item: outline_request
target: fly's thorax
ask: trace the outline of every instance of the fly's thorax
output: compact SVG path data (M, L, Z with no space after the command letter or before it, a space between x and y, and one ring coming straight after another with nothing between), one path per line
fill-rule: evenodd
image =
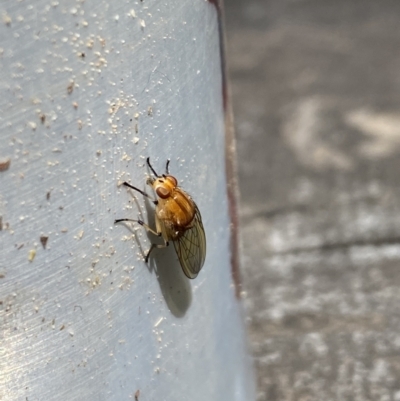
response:
M169 197L165 199L159 198L157 207L156 208L156 213L158 218L178 231L183 231L191 227L196 211L195 204L189 195L180 188L174 188Z

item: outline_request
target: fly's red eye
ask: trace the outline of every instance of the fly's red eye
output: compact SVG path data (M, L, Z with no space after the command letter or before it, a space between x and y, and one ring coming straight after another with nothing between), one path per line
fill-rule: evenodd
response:
M171 175L167 175L166 178L170 181L172 182L175 187L178 186L178 183L176 178L175 177Z
M169 197L171 193L169 189L168 189L163 186L158 186L155 190L159 198L165 199Z

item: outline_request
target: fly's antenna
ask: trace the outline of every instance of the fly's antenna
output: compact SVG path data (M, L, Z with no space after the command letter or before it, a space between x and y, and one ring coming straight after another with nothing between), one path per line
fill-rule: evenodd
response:
M153 173L156 177L160 177L156 172L150 163L150 157L147 158L147 163L149 167Z
M166 174L169 175L169 167L170 159L167 159L166 166Z

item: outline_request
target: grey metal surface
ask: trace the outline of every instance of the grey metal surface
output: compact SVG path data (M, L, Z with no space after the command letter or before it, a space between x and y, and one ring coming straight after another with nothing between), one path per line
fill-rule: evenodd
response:
M224 126L217 13L214 5L204 1L61 1L7 2L0 5L0 90L0 149L0 212L2 223L0 234L0 367L0 399L5 400L141 400L248 400L253 397L240 302L236 299L230 271L229 236L224 153ZM147 156L151 157L154 167L163 172L166 159L171 158L170 171L193 197L201 210L208 242L205 266L196 280L190 281L184 277L173 249L158 250L148 266L143 262L143 254L151 244L144 230L112 225L115 218L142 216L151 221L153 211L143 200L116 184L124 179L143 189L148 171L144 161Z
M400 3L395 1L339 1L231 0L226 2L228 48L238 144L242 225L245 259L245 281L251 320L250 331L258 378L258 401L330 400L400 400L400 218L399 163L400 143L399 82L400 60Z

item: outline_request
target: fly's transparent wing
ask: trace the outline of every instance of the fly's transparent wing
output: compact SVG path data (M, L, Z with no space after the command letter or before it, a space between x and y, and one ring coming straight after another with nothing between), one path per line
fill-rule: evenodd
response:
M193 226L184 232L184 233L180 238L173 242L182 268L184 273L188 278L192 279L196 278L204 263L206 254L206 240L205 233L200 213L196 205L196 209Z

